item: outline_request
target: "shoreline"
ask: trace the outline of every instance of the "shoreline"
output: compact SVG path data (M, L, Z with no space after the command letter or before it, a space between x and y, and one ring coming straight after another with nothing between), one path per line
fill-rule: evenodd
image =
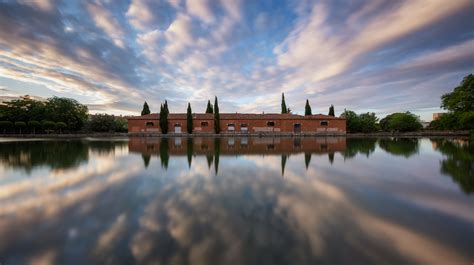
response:
M291 137L335 137L358 138L383 137L411 138L422 137L470 137L470 131L421 131L419 132L391 133L391 132L363 133L332 134L322 133L302 133L298 134L290 133L248 133L244 134L240 133L225 133L217 134L201 133L189 134L185 133L177 134L172 133L163 135L164 134L152 133L86 133L64 134L0 134L0 137L5 138L59 138L63 139L74 138L118 138L141 137L166 138L185 137Z

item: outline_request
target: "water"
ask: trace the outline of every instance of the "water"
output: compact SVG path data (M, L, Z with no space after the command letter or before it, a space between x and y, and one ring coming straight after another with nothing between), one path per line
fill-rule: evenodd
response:
M474 144L462 139L387 139L303 138L195 138L191 140L172 138L161 141L157 138L133 138L110 141L93 139L77 140L36 140L0 139L0 264L156 264L471 264L474 260Z

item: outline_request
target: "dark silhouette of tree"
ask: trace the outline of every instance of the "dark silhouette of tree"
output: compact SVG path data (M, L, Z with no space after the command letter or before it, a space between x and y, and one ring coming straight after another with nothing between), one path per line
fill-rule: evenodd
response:
M205 113L209 113L212 114L214 112L212 104L211 105L210 100L208 100L206 111Z
M36 134L36 129L40 128L41 126L40 122L38 121L32 120L28 122L28 126L33 134Z
M161 166L165 169L169 168L168 167L169 159L169 143L168 138L162 138L161 141L160 146L160 150L159 148L160 154Z
M150 162L151 156L152 155L142 153L142 160L143 158L145 168L148 168Z
M194 152L193 147L193 138L188 138L187 141L187 157L189 169L191 167L192 161L192 157Z
M217 176L218 172L219 163L220 151L220 143L221 139L219 138L215 138L214 141L214 159L215 173Z
M328 114L329 116L333 116L334 118L335 114L334 107L332 104L329 109L329 113Z
M159 118L160 122L160 127L163 134L167 134L168 132L168 115L169 113L167 101L165 99L165 103L161 106L160 107L160 116Z
M210 169L212 165L213 160L213 156L211 155L206 155L206 157L209 170Z
M19 134L22 134L22 129L26 128L26 123L23 121L18 121L14 122L14 124L15 128L19 130Z
M143 107L142 111L141 112L142 117L144 115L150 114L150 110L148 105L146 101L145 100Z
M284 93L282 93L281 108L281 113L284 114L288 113L289 107L288 109L286 105Z
M312 110L310 105L308 99L306 100L305 111L305 115L312 115Z
M281 156L281 165L282 177L284 177L284 175L286 164L288 157L287 155L283 154Z
M214 126L215 132L216 134L220 133L220 116L219 112L218 99L216 95L215 99L214 108Z
M330 164L333 164L334 160L334 153L328 153L328 157Z
M306 169L308 169L311 159L312 154L310 153L305 153L305 165Z
M191 107L189 102L188 104L187 111L187 131L190 135L193 131L193 120Z

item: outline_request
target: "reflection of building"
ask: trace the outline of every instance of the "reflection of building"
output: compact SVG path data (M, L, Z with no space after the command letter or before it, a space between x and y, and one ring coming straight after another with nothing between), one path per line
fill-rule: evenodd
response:
M441 116L445 114L446 113L433 113L432 118L433 116L433 120L438 120Z
M337 134L344 134L346 131L346 119L321 114L317 115L309 115L305 116L292 114L256 114L222 113L220 116L220 128L222 133L235 133L239 134L254 133L304 133ZM143 132L150 133L160 133L159 118L159 114L147 114L149 115L137 116L128 118L128 127L130 133L139 133ZM193 114L193 133L214 133L214 123L213 114ZM179 134L187 131L186 124L186 114L169 114L168 119L168 123L169 133Z
M346 150L346 139L342 137L319 138L253 138L249 137L209 138L171 138L164 141L159 138L151 138L131 137L129 141L129 151L148 155L159 154L163 149L161 145L166 144L166 151L171 156L187 155L190 151L194 155L211 155L218 151L220 155L272 155L306 153L319 153L323 154L327 153L342 152Z

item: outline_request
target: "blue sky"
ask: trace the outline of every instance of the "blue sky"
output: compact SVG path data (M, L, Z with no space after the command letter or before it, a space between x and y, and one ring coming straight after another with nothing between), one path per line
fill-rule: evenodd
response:
M380 117L395 111L411 111L430 121L432 112L439 112L440 96L450 91L468 74L474 72L474 2L470 0L389 0L319 1L189 0L120 0L74 1L44 0L0 1L0 101L26 94L40 98L56 95L74 98L89 106L90 112L105 112L117 114L139 114L143 101L147 100L153 112L159 111L159 103L167 99L172 112L185 112L188 100L192 105L194 112L204 112L207 100L218 96L221 112L279 112L281 93L285 92L287 103L294 112L303 113L305 100L309 99L314 113L327 113L329 105L334 104L338 116L345 108L360 112L374 112Z

